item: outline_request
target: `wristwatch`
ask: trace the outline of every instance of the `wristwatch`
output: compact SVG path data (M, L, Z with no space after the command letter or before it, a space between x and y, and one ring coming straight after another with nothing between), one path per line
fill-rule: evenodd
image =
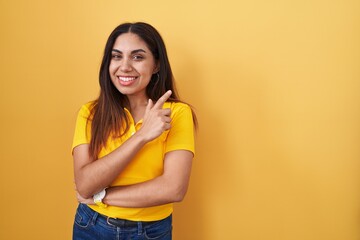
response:
M103 190L99 192L94 195L93 196L94 203L98 206L102 208L106 208L108 206L102 202L102 201L106 194L106 190L104 188Z

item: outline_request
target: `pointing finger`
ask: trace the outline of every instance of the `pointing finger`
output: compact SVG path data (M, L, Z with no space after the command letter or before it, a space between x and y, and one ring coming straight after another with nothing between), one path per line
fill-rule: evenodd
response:
M169 98L171 96L172 92L171 90L168 90L164 95L160 97L154 106L154 108L161 109L163 105Z
M145 115L152 109L153 105L153 103L151 99L149 99L148 102L147 107L146 105Z

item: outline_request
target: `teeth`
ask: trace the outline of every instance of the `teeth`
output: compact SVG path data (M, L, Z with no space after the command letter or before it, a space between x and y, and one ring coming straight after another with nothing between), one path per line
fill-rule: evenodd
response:
M120 80L125 82L132 81L136 79L136 77L118 77Z

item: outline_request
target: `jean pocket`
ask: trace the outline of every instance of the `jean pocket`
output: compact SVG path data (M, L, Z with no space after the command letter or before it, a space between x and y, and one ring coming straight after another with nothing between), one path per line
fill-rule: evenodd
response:
M87 213L86 208L88 208L86 205L80 204L79 205L76 212L75 219L74 221L77 226L84 228L88 227L92 219L92 218L91 214Z
M144 235L146 239L151 240L165 240L169 239L170 240L172 235L172 226L171 222L167 221L164 222L160 221L158 222L160 223L156 223L146 228L145 231Z
M167 229L166 231L159 231L155 232L151 231L146 231L145 234L145 238L149 240L164 240L171 239L171 229Z

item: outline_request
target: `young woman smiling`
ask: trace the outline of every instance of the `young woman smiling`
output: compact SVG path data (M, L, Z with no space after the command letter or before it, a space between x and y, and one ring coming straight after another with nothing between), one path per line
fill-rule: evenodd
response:
M187 190L194 153L194 129L196 119L191 108L179 100L175 87L171 69L163 40L155 28L148 24L140 23L127 23L117 26L110 35L106 44L99 75L100 93L98 99L83 105L78 114L73 143L73 155L76 190L79 203L74 222L73 239L172 239L172 203L182 201Z

